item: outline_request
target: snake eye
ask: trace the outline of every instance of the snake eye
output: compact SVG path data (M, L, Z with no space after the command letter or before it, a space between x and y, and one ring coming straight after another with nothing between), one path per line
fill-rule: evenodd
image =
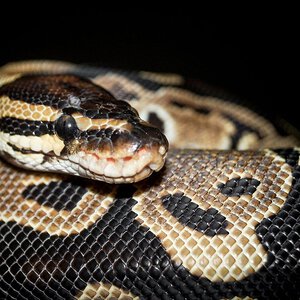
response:
M55 127L56 132L60 138L66 141L69 141L77 137L79 132L75 119L72 116L68 115L63 115L59 117L56 122Z

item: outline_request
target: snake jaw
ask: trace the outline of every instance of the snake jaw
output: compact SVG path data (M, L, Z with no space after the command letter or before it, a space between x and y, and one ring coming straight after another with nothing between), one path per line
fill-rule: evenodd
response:
M151 175L154 172L158 172L163 167L165 160L167 151L164 146L161 145L150 148L140 148L131 155L122 156L102 155L98 153L90 151L85 151L81 150L80 152L68 156L69 160L77 165L78 175L111 183L130 183L139 181L144 179Z
M5 125L2 129L5 149L15 163L25 168L44 171L72 174L108 182L116 182L120 183L135 182L143 179L162 168L168 146L167 138L156 128L141 120L136 110L126 102L115 98L103 88L84 78L72 75L37 75L33 74L23 76L5 84L0 89L0 94L6 97L2 105L5 109ZM19 117L15 112L23 110L27 113Z
M75 140L66 144L64 155L66 159L73 163L73 169L78 175L110 183L130 183L142 180L149 176L154 172L158 172L163 167L168 149L168 142L165 136L156 128L145 122L141 121L133 124L130 129L124 131L117 128L107 128L105 132L100 128L91 132L88 138L84 135L80 137L80 140Z

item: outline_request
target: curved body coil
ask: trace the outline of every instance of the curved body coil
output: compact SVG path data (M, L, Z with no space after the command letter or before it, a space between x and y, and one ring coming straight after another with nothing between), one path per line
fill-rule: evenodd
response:
M96 84L100 84L116 98L126 100L137 109L141 117L159 128L168 138L171 148L200 148L209 150L186 149L171 149L161 170L143 181L129 184L112 184L66 175L25 170L0 161L0 297L6 299L272 299L299 298L300 259L299 152L295 146L299 143L292 133L279 134L273 125L255 112L226 100L218 91L210 91L206 85L192 85L180 76L167 76L149 73L127 73L111 70L80 67L64 63L30 63L7 64L0 71L4 74L2 84L18 80L17 73L72 74L88 77ZM1 122L2 135L8 125ZM286 148L279 150L267 150L281 146Z

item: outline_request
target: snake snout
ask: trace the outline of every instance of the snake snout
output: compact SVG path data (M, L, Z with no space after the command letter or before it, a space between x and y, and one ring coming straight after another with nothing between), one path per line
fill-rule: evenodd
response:
M125 130L109 128L101 131L89 131L88 136L86 131L82 137L81 147L77 154L70 154L69 159L74 161L77 160L82 168L88 175L85 176L113 183L126 183L139 181L151 175L154 171L158 171L163 167L168 147L168 142L165 136L156 128L144 122L136 124L132 124L130 130Z
M163 167L168 149L168 142L165 136L156 128L146 123L143 122L136 125L134 125L131 131L123 132L116 132L111 136L112 154L116 164L121 163L122 167L119 169L122 176L133 181L139 181L149 176L154 171L158 171Z
M156 157L153 162L150 166L153 170L157 171L162 167L159 162L160 158L164 158L168 150L169 145L167 139L163 133L157 128L143 121L139 126L135 127L131 134L138 142L137 152L146 151L152 152L153 158ZM159 164L156 167L155 164Z

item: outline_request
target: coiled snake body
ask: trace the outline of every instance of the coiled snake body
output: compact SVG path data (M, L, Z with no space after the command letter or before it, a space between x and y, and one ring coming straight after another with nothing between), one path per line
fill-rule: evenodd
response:
M299 200L300 184L298 140L291 133L279 134L273 125L264 118L244 107L222 99L227 97L203 84L189 81L177 75L162 75L144 72L128 73L119 71L75 65L61 62L25 62L6 65L0 69L0 151L3 158L0 163L0 298L6 299L298 299L300 278L300 209Z

